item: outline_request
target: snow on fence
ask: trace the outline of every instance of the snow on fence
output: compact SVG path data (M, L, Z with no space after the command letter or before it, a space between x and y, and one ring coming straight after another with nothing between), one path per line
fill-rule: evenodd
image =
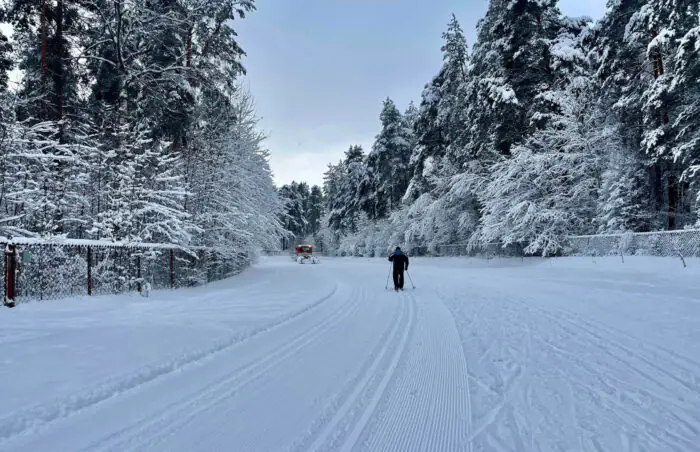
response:
M504 246L499 243L489 243L476 245L470 244L461 244L441 245L437 247L437 255L442 256L458 256L481 257L488 259L498 257L525 257L522 244L511 244Z
M45 240L29 238L0 238L5 254L2 264L4 277L1 281L5 304L11 306L18 303L34 300L47 300L79 295L98 295L137 291L146 296L151 289L175 288L199 285L238 273L251 264L249 253L203 247L182 247L170 244L112 242L89 240Z
M683 259L687 257L700 257L700 229L688 229L686 230L664 231L637 233L604 234L598 235L570 236L565 239L565 247L561 251L561 255L570 256L629 256L635 255L644 256L677 257ZM525 244L511 244L504 247L499 243L490 243L485 245L457 244L437 246L437 254L441 256L467 256L493 258L498 257L524 257Z
M687 257L700 257L700 230L696 229L636 233L610 234L568 237L567 241L568 245L565 254L570 255L588 255L595 256L616 255L621 256L632 255L676 257L683 259Z

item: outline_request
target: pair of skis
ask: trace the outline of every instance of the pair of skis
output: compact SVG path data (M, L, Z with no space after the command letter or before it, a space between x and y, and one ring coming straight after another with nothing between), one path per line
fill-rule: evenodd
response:
M386 285L385 286L385 290L391 290L389 287L389 281L393 269L390 265L390 271L387 277ZM408 276L412 286L412 291L416 289L409 272L408 274L408 270L405 271ZM398 289L400 290L393 289L396 291L402 291L405 289Z

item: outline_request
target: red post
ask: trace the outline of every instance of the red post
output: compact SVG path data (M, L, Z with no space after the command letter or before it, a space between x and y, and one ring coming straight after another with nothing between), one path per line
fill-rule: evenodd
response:
M5 251L5 284L4 305L11 308L16 306L15 297L15 287L16 261L15 257L16 249L16 245L8 244Z
M170 254L169 252L170 258L170 281L171 289L174 289L174 250L170 248Z

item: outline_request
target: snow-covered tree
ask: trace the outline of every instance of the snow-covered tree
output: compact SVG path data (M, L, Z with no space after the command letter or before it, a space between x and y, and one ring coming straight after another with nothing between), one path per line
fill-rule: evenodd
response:
M280 196L285 204L285 212L283 218L283 222L285 229L289 231L297 237L302 238L305 236L309 228L309 222L307 218L306 203L307 199L305 198L304 187L308 188L309 185L293 182L280 188Z
M463 106L462 89L468 75L468 52L467 43L457 18L453 15L446 32L442 35L444 42L442 47L443 59L443 66L430 83L425 86L416 118L412 121L415 138L409 163L413 172L407 192L407 200L413 200L435 187L424 177L425 163L428 158L432 162L441 159L446 154L448 146L459 146L457 142L465 127L460 113Z
M309 227L309 234L317 234L321 227L321 221L324 211L324 199L322 189L317 185L313 185L311 189L307 203L307 207Z
M554 76L551 67L550 43L555 38L560 27L560 13L554 0L535 1L525 0L491 0L485 18L480 21L478 27L478 39L473 48L471 58L469 85L465 87L467 108L463 115L469 128L464 149L454 149L457 158L474 158L494 161L499 156L508 156L513 145L518 142L531 127L531 118L538 112L533 101L538 94L552 87Z
M254 8L252 0L148 0L140 2L116 0L44 0L40 1L10 0L2 6L3 18L13 25L12 42L0 35L1 162L0 169L0 225L4 235L59 235L81 238L162 242L215 247L219 249L249 251L256 247L274 247L284 230L279 220L283 207L272 181L268 151L263 147L264 137L259 132L251 97L238 86L237 79L244 71L233 24ZM8 76L13 58L22 74L19 88L8 90Z
M229 250L236 249L275 248L285 229L279 220L284 210L284 204L273 184L268 152L263 146L265 137L256 130L257 120L252 99L246 91L240 89L232 98L204 103L197 108L197 129L189 131L192 154L188 155L186 211L193 219L198 232L194 235L193 242L199 245L220 247Z
M549 93L550 102L556 103L558 113L549 115L547 124L513 149L513 157L494 165L492 179L484 191L482 199L484 214L481 235L482 242L499 242L505 245L516 243L523 244L527 253L553 254L560 250L567 235L595 233L595 219L601 169L601 156L611 151L611 139L604 121L593 103L592 88L585 77L575 77L562 91Z
M412 135L403 116L393 101L387 98L384 102L380 118L382 129L375 139L372 150L367 157L367 169L369 177L368 213L371 219L384 218L393 210L400 208L402 199L408 186L411 175L409 164L410 159Z
M609 130L607 147L601 163L604 170L602 176L598 199L597 220L599 233L646 232L650 222L648 206L648 200L644 198L649 191L649 187L645 185L648 181L646 172L638 153L633 153L620 141L618 129Z
M353 145L345 153L345 159L336 166L330 165L324 177L324 189L327 201L326 207L329 217L329 226L336 232L356 231L358 219L363 207L362 207L359 195L363 186L368 179L367 169L364 152L361 146Z

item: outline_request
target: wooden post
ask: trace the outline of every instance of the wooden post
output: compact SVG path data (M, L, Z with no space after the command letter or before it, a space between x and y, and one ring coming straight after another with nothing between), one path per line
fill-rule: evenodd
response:
M92 248L88 246L87 249L87 292L89 296L92 296L93 289L92 270Z
M16 261L15 257L16 245L8 244L5 251L5 284L4 305L11 308L16 306L15 295L15 282Z
M170 283L171 289L174 289L174 251L171 247L169 255L170 257Z
M138 254L137 257L137 264L136 262L137 268L137 288L139 293L143 292L142 291L141 274L141 263L140 254Z

